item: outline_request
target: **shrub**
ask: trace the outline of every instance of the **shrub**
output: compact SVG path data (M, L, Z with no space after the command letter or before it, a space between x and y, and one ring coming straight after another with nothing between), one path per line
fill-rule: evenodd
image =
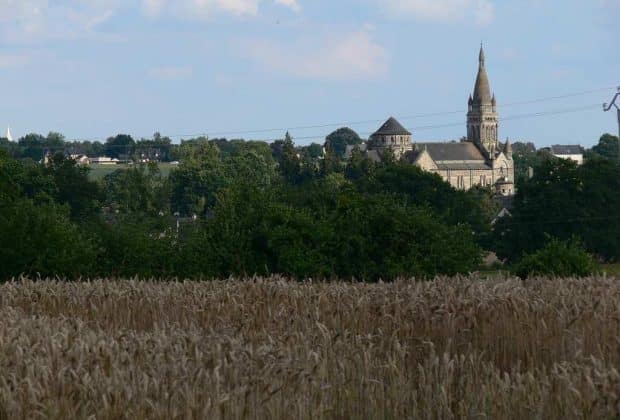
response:
M548 276L567 277L572 276L585 277L594 273L598 270L598 265L592 256L585 251L578 240L574 238L568 242L564 242L558 239L552 238L548 242L543 248L531 254L527 254L516 264L512 268L512 272L518 276L524 279L528 277L550 275Z
M45 277L66 277L71 279L89 275L96 255L95 246L78 227L69 220L69 212L67 207L50 204L37 205L30 199L19 199L0 203L0 280L5 280L21 274L38 275Z

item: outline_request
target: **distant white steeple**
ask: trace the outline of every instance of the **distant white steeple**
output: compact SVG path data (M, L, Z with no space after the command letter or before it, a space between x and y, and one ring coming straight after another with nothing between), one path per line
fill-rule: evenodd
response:
M14 140L10 130L10 126L7 127L6 137L8 141L13 142Z

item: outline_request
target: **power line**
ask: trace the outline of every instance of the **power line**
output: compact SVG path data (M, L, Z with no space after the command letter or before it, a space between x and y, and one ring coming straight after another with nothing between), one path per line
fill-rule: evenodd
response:
M283 132L289 130L298 130L318 128L326 128L334 126L343 126L356 125L370 123L380 123L384 120L361 120L347 122L322 124L292 127L287 129L281 128L208 133L178 134L164 136L170 138L193 138L210 136L214 138L227 134L231 135L264 133L273 132ZM555 115L576 112L600 108L600 104L593 104L579 107L514 115L500 118L500 121L509 121L529 118ZM579 96L595 92L599 92L610 88L602 88L569 94L518 102L513 102L503 105L504 107L517 105L537 103L546 101ZM410 128L414 131L421 131L460 126L466 123L463 121L456 122L417 126ZM467 111L460 110L458 111L452 111L412 115L398 118L402 120L464 113ZM105 142L105 138L84 138L80 139L75 138L64 140L70 142L98 141ZM324 139L324 135L314 135L310 136L297 136L293 138L296 140ZM258 141L274 141L282 138L264 138L262 139L251 139ZM373 132L359 133L363 136L370 136Z
M360 125L362 124L381 123L385 120L377 119L369 119L367 120L349 121L341 122L290 127L286 128L268 128L252 130L226 131L219 131L208 133L173 135L167 136L173 138L182 137L217 136L247 134L252 134L272 132L283 132L289 130L301 130L333 127L338 126ZM529 100L505 103L500 106L507 107L537 103L580 96L606 91L611 88L606 87L555 96L546 97ZM399 116L398 120L407 120L440 116L459 114L464 114L468 110L461 109L457 110L415 114L406 116Z
M546 111L514 115L500 118L499 122L552 116L600 109L600 104L592 104L583 106ZM464 121L441 124L412 127L412 131L423 131L465 125ZM310 136L304 136L294 137L294 140L323 140L325 136L315 135ZM251 139L255 141L271 142L283 139L281 138L265 138L261 139ZM131 146L123 145L107 145L106 148L117 148L126 150ZM48 150L52 147L35 146L30 146L31 149L35 149ZM359 134L363 137L367 137L373 134L373 132L363 132ZM144 147L158 148L158 146L153 146L145 145ZM194 137L204 136L204 134L196 134ZM67 142L78 141L76 140L67 140ZM65 145L64 148L72 146Z
M282 132L293 130L302 130L317 129L344 126L352 126L368 124L377 124L385 121L382 119L369 119L365 120L348 121L329 123L325 123L274 128L264 128L241 130L216 131L196 133L172 134L165 136L174 139L204 137L208 136L213 137L228 137L240 135ZM571 93L528 100L505 103L501 105L502 108L514 106L538 103L581 96L606 91L611 87L602 87L597 89L585 90ZM414 114L397 117L400 120L409 120L459 114L465 114L467 110L462 109L458 110ZM439 125L425 126L413 129L420 130L424 130L432 128L454 127L456 124L451 123ZM105 141L105 138L76 138L67 141ZM307 137L310 138L316 138L320 136ZM298 139L303 139L303 137L295 137ZM147 138L150 136L143 136L142 137Z

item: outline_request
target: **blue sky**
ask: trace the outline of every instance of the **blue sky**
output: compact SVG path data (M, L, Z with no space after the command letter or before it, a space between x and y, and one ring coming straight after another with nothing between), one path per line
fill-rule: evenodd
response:
M603 132L617 132L615 114L602 112L602 103L609 100L620 83L620 59L618 55L620 0L0 0L0 127L10 124L15 137L30 132L60 131L70 139L102 139L119 132L146 137L157 131L175 138L203 133L216 136L275 139L289 129L299 145L317 141L344 122L366 137L391 115L399 118L418 140L451 140L465 135L465 106L476 76L479 43L484 42L491 85L497 96L502 123L500 137L533 141L539 146L561 143L592 145ZM585 92L590 93L524 104L516 103ZM551 112L538 118L520 116ZM552 114L579 107L580 111Z

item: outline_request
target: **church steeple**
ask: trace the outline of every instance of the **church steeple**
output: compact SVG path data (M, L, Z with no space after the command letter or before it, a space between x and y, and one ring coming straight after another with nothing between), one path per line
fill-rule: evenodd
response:
M488 76L486 68L486 62L485 51L481 44L479 55L479 66L474 88L473 94L468 102L468 112L467 116L468 122L468 139L478 145L478 146L489 159L494 159L499 151L498 133L499 123L499 119L497 113L497 100L491 90Z
M491 104L491 91L487 73L486 69L484 48L483 50L482 44L479 55L479 67L474 89L473 99L475 103L483 105Z
M512 154L513 152L511 143L509 138L507 138L504 150L504 154L510 159L512 159Z

